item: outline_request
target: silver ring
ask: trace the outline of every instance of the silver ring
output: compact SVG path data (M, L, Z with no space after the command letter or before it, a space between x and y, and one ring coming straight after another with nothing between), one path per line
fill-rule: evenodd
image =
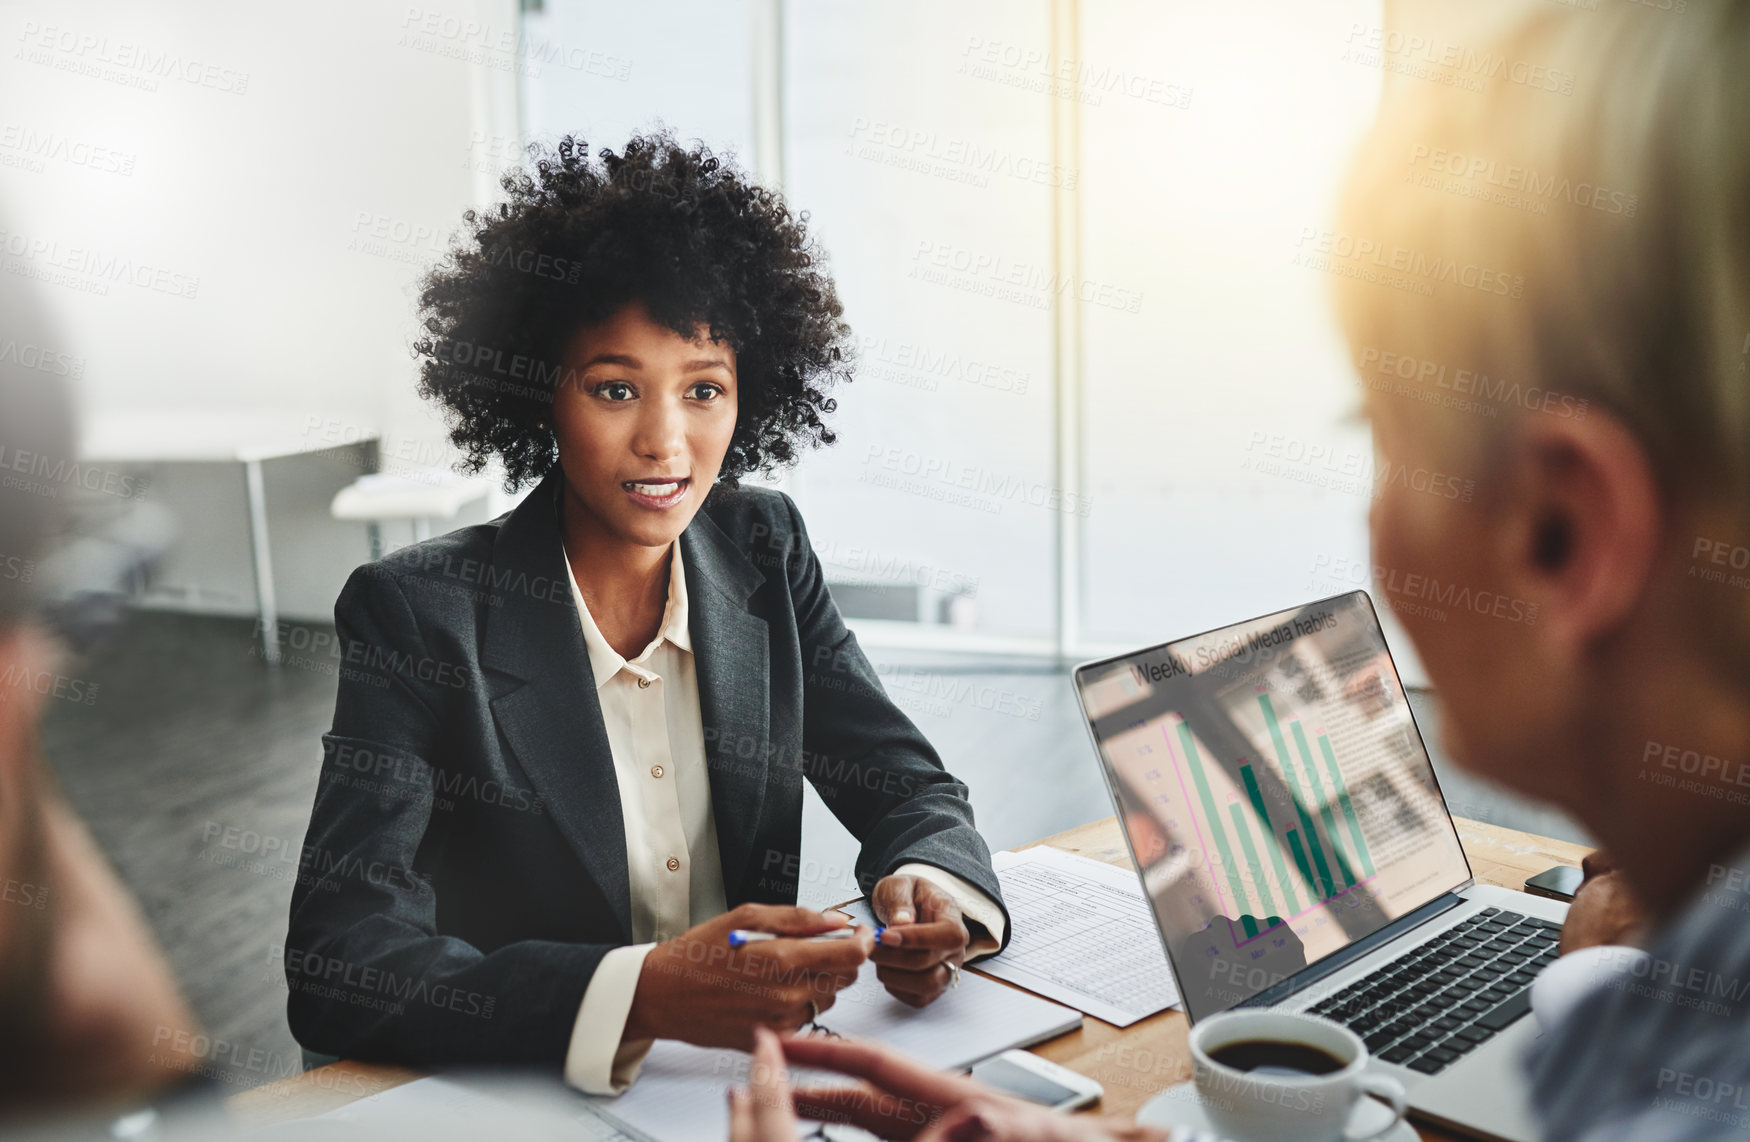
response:
M951 989L960 986L961 980L961 965L950 963L951 977L948 987Z

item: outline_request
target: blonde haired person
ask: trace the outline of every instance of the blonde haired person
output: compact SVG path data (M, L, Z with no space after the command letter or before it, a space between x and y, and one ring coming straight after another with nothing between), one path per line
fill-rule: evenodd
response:
M1479 62L1485 82L1460 84L1438 67L1390 78L1377 124L1363 143L1335 227L1317 240L1326 253L1384 471L1429 468L1476 481L1470 502L1417 492L1412 481L1382 480L1371 515L1376 581L1418 587L1381 592L1398 612L1442 700L1447 750L1465 767L1568 810L1605 843L1563 931L1563 955L1537 982L1532 1006L1545 1031L1528 1066L1548 1139L1702 1139L1750 1134L1750 646L1750 125L1750 3L1604 0L1594 8L1527 3L1505 31L1418 28L1441 58ZM796 1044L788 1054L813 1066L837 1064L940 1115L919 1137L1030 1139L1097 1136L1117 1126L995 1106L987 1091L923 1088L912 1071L841 1045ZM769 1080L737 1105L737 1139L788 1137L786 1092Z
M1506 34L1479 46L1502 67L1481 93L1402 79L1363 146L1338 220L1337 297L1383 463L1432 466L1476 481L1473 503L1456 503L1387 481L1376 496L1371 519L1377 581L1448 587L1470 605L1436 610L1391 597L1442 701L1447 750L1464 767L1568 810L1604 843L1564 929L1563 956L1534 986L1533 1008L1545 1030L1528 1065L1548 1138L1707 1138L1750 1133L1750 660L1750 378L1745 375L1750 285L1750 4L1699 0L1661 7L1622 2L1591 9L1536 6Z

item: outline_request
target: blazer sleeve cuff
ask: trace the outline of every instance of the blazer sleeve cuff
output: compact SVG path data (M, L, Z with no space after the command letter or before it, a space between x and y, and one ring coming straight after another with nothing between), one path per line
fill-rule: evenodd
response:
M615 948L604 956L591 977L577 1015L564 1064L564 1081L585 1093L597 1095L618 1095L633 1085L653 1040L621 1041L645 958L656 945L652 943Z
M894 870L894 875L911 875L930 882L948 894L954 901L965 918L974 921L983 927L985 934L969 940L966 957L968 961L997 952L1002 948L1006 924L1003 910L982 891L958 875L931 865L913 862L902 865Z

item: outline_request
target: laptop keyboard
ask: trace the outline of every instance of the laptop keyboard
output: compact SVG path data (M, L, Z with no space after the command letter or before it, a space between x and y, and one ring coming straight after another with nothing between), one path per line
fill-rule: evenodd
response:
M1490 907L1421 945L1311 1008L1310 1012L1341 1022L1361 1036L1372 1054L1428 1075L1438 1073L1529 1011L1529 987L1538 970L1556 958L1561 924Z

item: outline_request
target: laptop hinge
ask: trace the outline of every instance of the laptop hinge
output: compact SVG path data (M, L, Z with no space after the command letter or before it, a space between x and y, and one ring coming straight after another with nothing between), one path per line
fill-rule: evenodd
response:
M1449 892L1410 912L1375 932L1318 961L1287 979L1260 992L1235 1006L1240 1007L1272 1006L1313 985L1393 939L1462 903L1465 899L1455 893Z

